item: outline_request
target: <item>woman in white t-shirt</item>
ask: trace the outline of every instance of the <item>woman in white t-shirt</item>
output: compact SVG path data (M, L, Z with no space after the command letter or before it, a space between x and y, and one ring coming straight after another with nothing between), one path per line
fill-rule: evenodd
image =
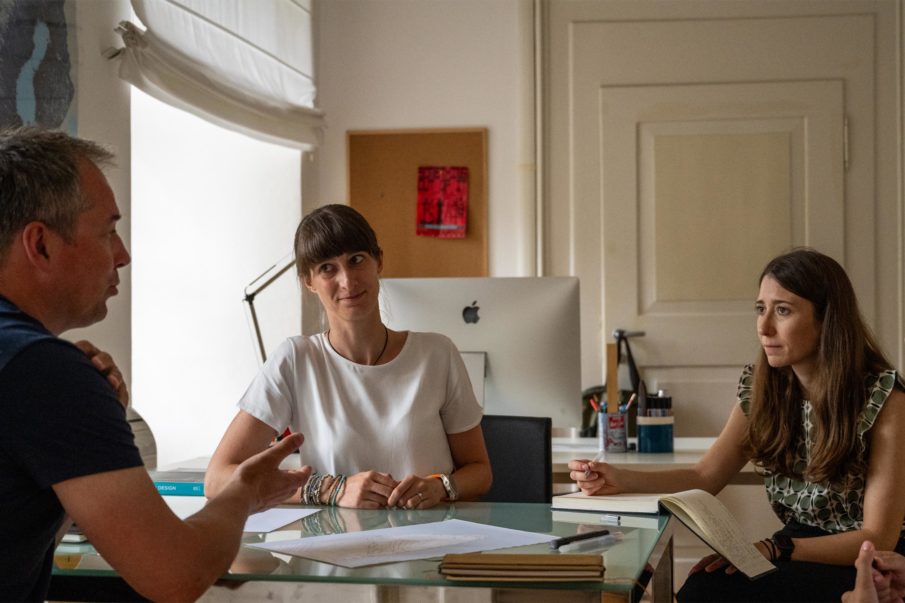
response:
M238 403L239 410L213 456L205 478L206 495L215 495L238 464L266 447L287 428L306 435L300 458L316 472L293 500L309 504L325 504L361 508L397 507L428 508L444 501L476 499L490 488L491 471L480 425L482 414L458 351L449 339L439 334L391 331L381 321L378 299L382 254L373 229L357 211L345 205L326 205L304 217L295 235L296 266L302 283L319 297L330 327L318 336L288 338L272 355Z

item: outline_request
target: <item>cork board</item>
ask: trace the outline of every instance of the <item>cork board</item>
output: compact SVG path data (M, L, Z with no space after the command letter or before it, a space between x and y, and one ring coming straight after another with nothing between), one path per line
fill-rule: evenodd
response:
M375 230L384 253L383 277L451 277L488 276L487 180L487 129L433 129L429 130L351 131L347 132L347 148L350 205L362 213ZM467 166L469 174L468 212L465 238L448 239L416 235L418 169L423 166Z

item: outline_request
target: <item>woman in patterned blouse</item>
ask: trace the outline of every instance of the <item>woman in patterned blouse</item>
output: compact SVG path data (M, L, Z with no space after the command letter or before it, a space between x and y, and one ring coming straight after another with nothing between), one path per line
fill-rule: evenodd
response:
M695 565L677 597L679 601L836 601L855 584L854 562L865 539L874 542L879 549L905 550L905 384L883 355L860 315L852 286L842 267L834 260L809 248L798 248L772 259L761 274L759 294L755 306L761 351L755 365L746 367L739 381L738 402L716 442L693 469L640 473L582 459L570 462L571 475L584 493L603 495L624 492L668 492L699 488L717 494L748 461L763 471L768 498L784 527L771 537L754 544L779 570L751 582L717 554L708 556Z

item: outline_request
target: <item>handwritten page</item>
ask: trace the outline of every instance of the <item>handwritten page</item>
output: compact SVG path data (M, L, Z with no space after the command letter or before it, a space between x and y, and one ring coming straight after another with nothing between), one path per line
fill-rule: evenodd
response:
M746 575L752 578L775 570L775 566L765 559L761 553L748 541L737 522L723 504L709 493L701 490L689 490L670 496L664 496L660 502L704 541Z
M274 508L250 515L245 524L243 532L271 532L320 511L319 509L314 509L294 507ZM181 519L185 519L201 510L207 502L206 498L199 496L164 496L163 498L174 514Z
M351 568L394 562L441 557L448 553L468 553L549 542L557 536L509 529L453 519L445 521L406 526L271 542L249 545L255 547Z

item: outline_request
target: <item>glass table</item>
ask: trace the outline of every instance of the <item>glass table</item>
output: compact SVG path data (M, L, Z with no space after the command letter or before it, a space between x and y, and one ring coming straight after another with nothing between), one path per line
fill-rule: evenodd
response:
M458 503L427 510L364 510L328 508L274 532L243 534L243 545L230 569L208 593L214 599L218 590L228 591L232 599L239 597L249 600L266 597L290 600L311 591L312 585L323 584L370 585L378 590L377 600L417 600L406 593L407 589L418 593L417 601L426 598L444 588L470 588L492 591L492 601L515 594L520 601L550 600L553 595L558 602L613 600L636 601L649 589L653 601L672 601L672 518L668 515L623 515L619 522L598 513L550 510L550 504L496 503ZM605 575L603 581L545 583L475 582L449 581L438 573L438 558L353 568L349 568L249 547L249 544L318 535L383 528L438 521L452 518L520 530L565 536L603 527L624 532L624 539L604 552ZM128 599L127 586L89 544L70 545L61 544L55 552L51 599L78 600ZM549 553L549 544L539 544L506 549L510 553ZM366 600L375 600L371 593Z

